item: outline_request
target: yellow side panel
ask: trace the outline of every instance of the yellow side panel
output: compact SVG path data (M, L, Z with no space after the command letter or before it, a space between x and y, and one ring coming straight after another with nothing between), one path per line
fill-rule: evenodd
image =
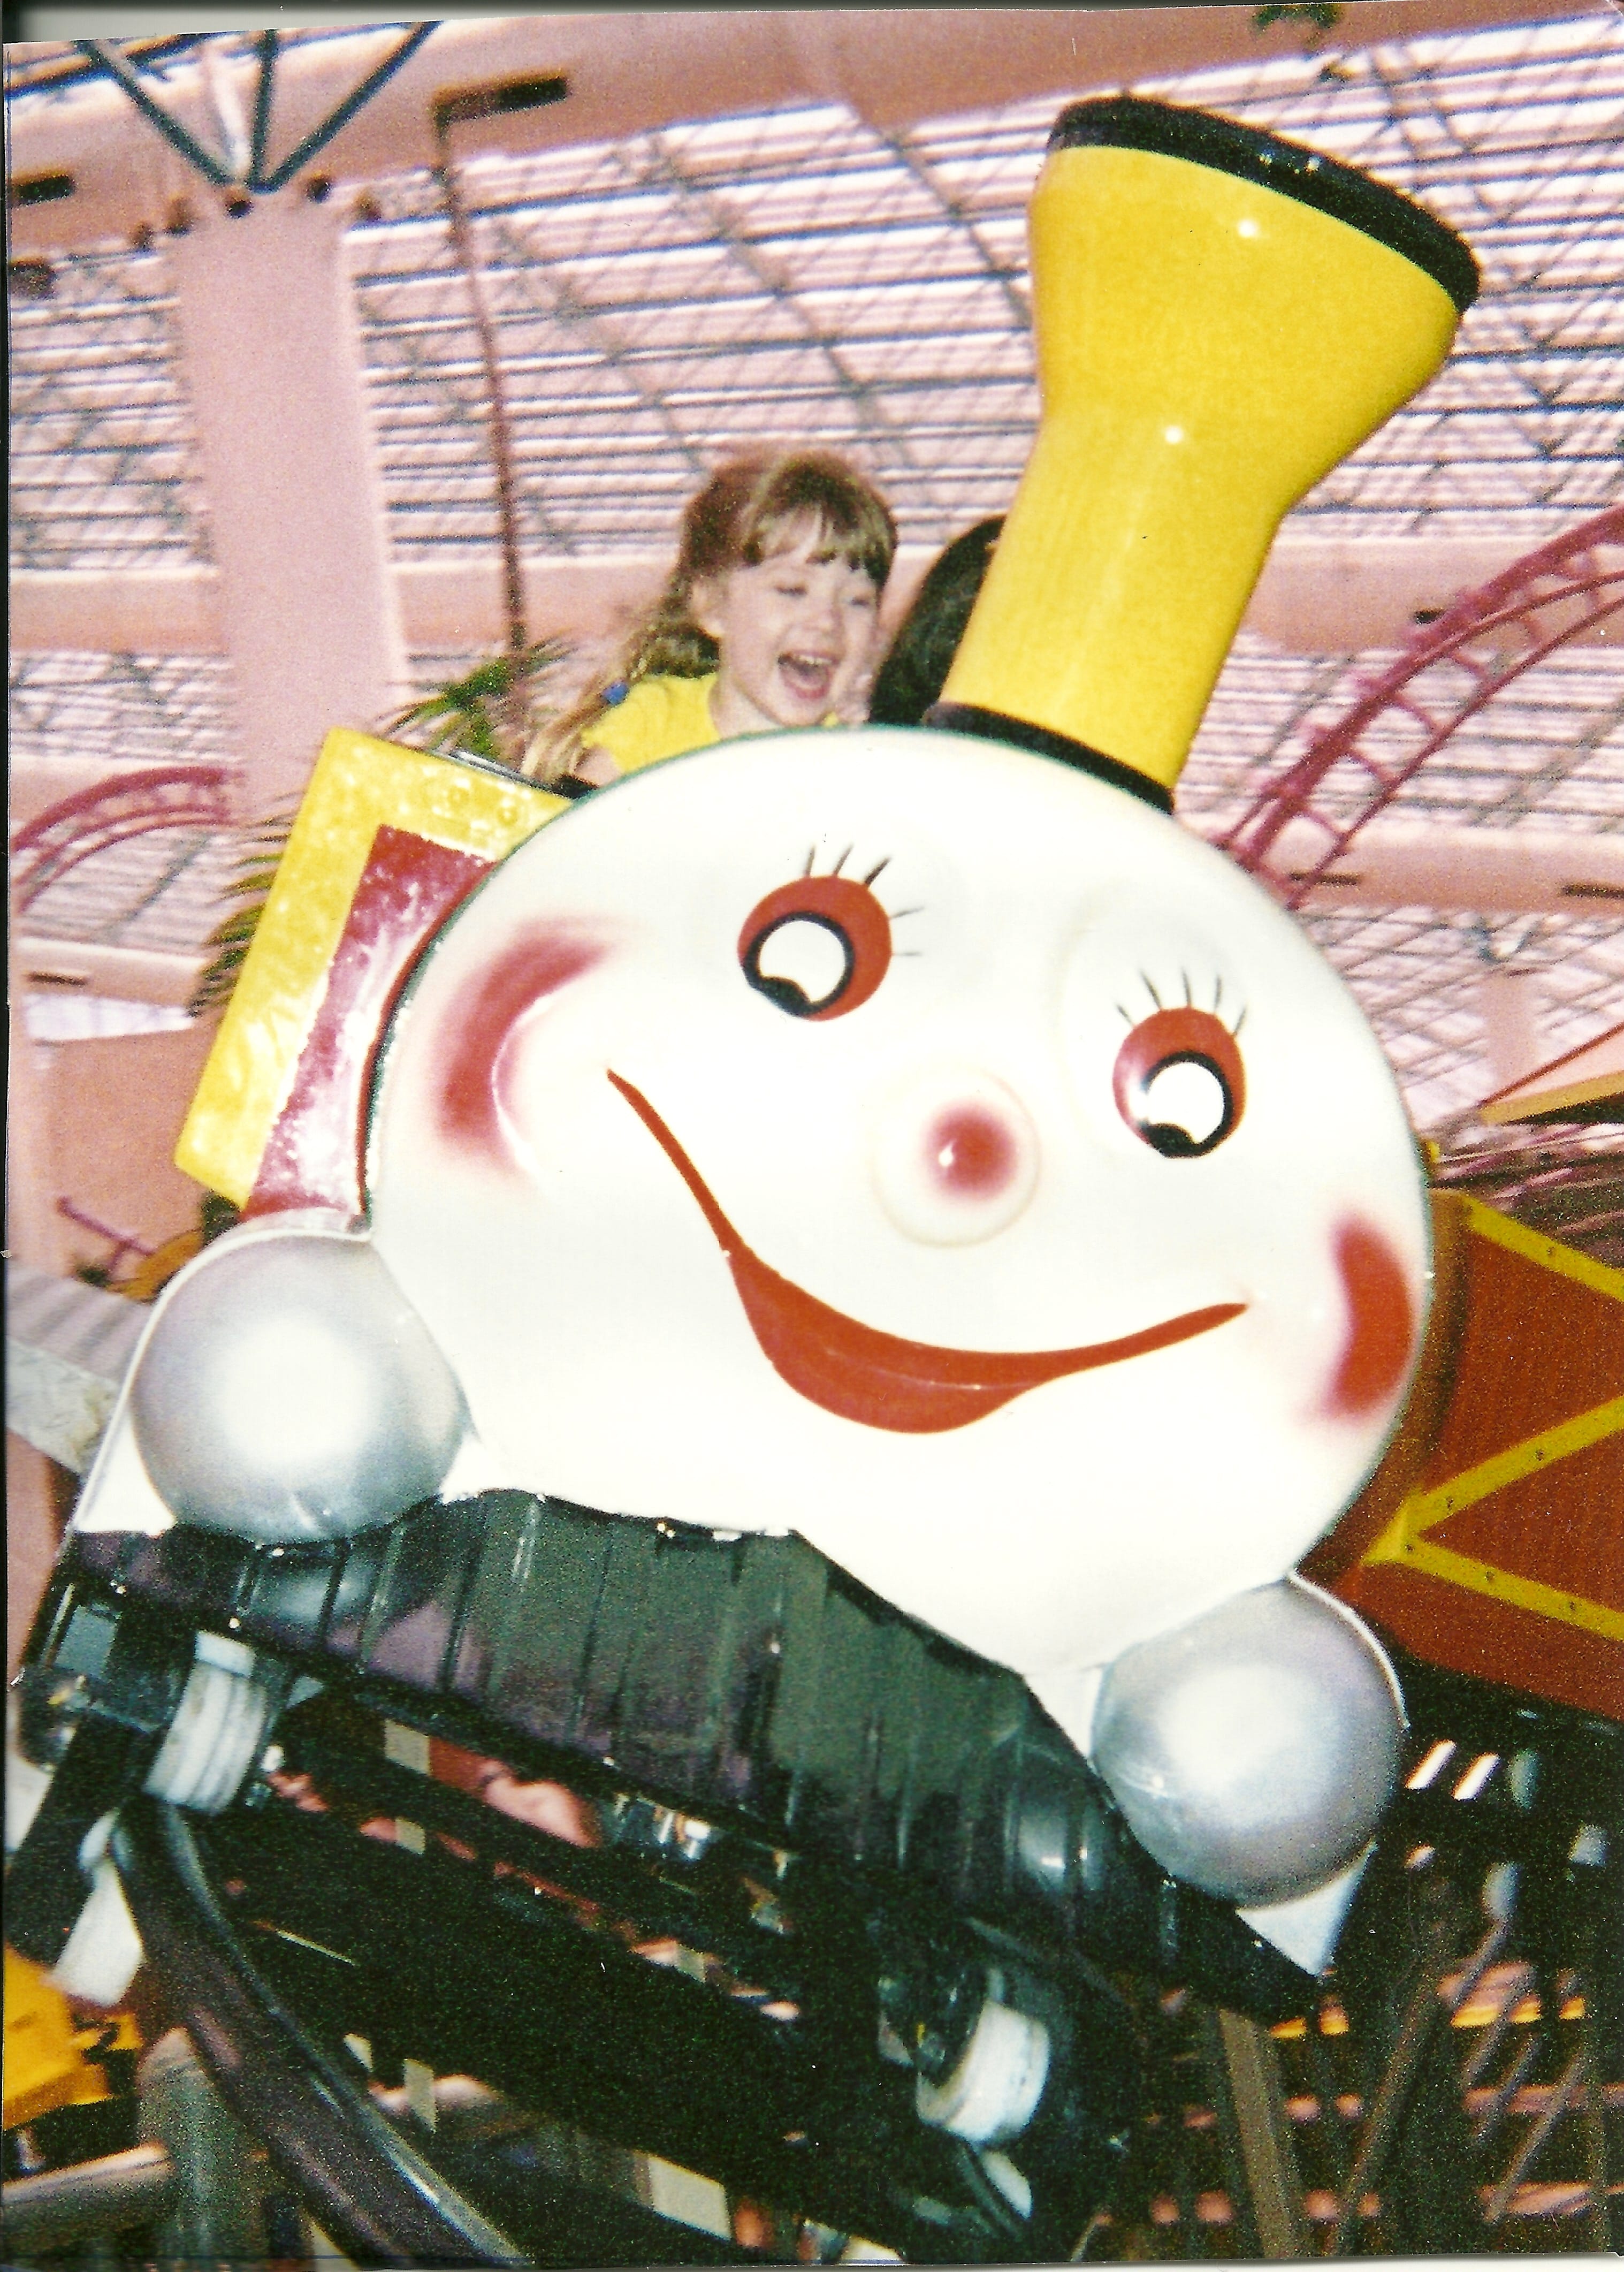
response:
M559 811L568 802L528 782L342 729L326 738L177 1146L175 1162L182 1170L241 1207L253 1190L265 1145L289 1090L377 829L386 826L495 863Z
M1624 1273L1463 1193L1457 1198L1470 1231L1531 1261L1618 1302L1624 1302Z
M1528 1439L1433 1490L1413 1493L1404 1501L1386 1529L1364 1556L1365 1566L1397 1563L1561 1622L1582 1626L1611 1640L1624 1640L1624 1614L1568 1589L1555 1588L1434 1543L1427 1535L1451 1516L1530 1475L1548 1472L1555 1462L1624 1430L1624 1396L1585 1411L1561 1425Z
M65 1999L41 1968L22 1957L8 1945L4 1953L4 2126L8 2131L65 2106L94 2104L111 2096L104 2072L86 2054L87 2050L139 2049L140 2038L128 2014L89 2029L81 2029ZM115 2030L110 2043L106 2033L108 2025Z

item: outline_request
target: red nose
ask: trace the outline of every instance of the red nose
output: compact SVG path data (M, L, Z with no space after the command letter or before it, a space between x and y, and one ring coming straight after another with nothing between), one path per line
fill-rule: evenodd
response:
M1002 1120L984 1107L970 1105L948 1109L933 1122L926 1138L927 1165L943 1189L963 1198L988 1198L997 1195L1009 1185L1017 1168L1017 1147L1014 1136Z

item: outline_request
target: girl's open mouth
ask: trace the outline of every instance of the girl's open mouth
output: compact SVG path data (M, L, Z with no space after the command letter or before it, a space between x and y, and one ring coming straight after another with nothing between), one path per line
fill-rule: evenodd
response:
M734 1229L682 1147L641 1092L609 1068L607 1077L656 1139L693 1195L728 1263L743 1309L763 1353L785 1381L801 1396L838 1416L898 1432L941 1432L968 1424L1044 1382L1150 1353L1205 1333L1241 1313L1246 1304L1228 1302L1192 1312L1115 1340L1068 1349L1030 1352L986 1352L933 1346L868 1327L808 1294L764 1265Z
M810 704L824 705L829 701L836 674L836 663L832 659L796 654L785 654L778 658L778 669L794 698Z

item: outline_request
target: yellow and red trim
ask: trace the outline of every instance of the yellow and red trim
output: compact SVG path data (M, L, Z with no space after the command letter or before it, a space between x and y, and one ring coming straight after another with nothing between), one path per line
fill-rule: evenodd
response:
M479 871L500 860L565 807L568 802L520 778L386 742L348 729L335 729L324 744L255 936L196 1093L175 1156L182 1170L242 1207L254 1196L272 1132L291 1098L381 832L421 841L428 868L440 868L446 890L418 914L418 939L424 938ZM428 848L463 858L434 863Z

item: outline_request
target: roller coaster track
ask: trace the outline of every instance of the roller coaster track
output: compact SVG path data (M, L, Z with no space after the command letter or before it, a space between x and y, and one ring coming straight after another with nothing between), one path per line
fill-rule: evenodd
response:
M1524 558L1456 602L1410 640L1391 662L1367 681L1342 717L1314 734L1301 753L1263 788L1219 842L1242 866L1259 875L1289 908L1299 906L1367 824L1382 812L1460 727L1513 681L1561 646L1624 609L1624 506L1612 508ZM1306 860L1293 852L1289 874L1270 867L1270 855L1286 826L1308 822L1323 841ZM1419 730L1419 739L1399 758L1391 753L1391 721L1397 711ZM1330 775L1340 766L1337 807L1319 800ZM1351 771L1355 788L1351 808L1346 792Z
M217 830L229 825L228 770L221 766L191 765L145 769L93 785L53 805L19 831L11 844L16 904L26 911L45 891L84 861L121 841L155 831L179 828Z

